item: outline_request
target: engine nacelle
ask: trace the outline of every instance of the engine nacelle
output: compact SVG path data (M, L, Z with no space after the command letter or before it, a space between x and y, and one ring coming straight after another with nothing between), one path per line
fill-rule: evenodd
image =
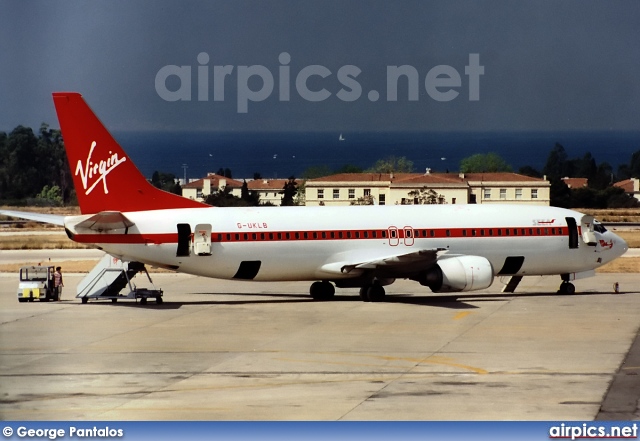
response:
M493 272L491 264L486 258L479 256L459 256L457 257L443 258L439 259L437 264L421 275L419 281L422 285L427 286L434 292L460 292L484 289L489 287L493 281Z

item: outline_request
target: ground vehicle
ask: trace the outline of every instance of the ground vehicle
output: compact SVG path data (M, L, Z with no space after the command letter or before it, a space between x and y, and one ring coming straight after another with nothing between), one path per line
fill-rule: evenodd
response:
M41 301L58 300L58 294L54 286L54 266L25 266L20 268L20 280L17 295L19 302L33 301L38 298Z

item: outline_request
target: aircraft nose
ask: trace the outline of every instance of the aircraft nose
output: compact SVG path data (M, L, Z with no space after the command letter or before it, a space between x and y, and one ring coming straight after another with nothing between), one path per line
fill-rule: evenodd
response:
M615 241L614 241L616 249L618 255L621 256L627 252L629 248L628 245L625 240L620 237L616 235L615 236Z

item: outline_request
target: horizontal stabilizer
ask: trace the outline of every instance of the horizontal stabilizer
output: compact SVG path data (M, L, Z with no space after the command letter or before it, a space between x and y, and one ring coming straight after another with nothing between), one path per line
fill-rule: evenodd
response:
M0 214L3 215L21 219L30 220L62 226L64 226L64 216L59 215L47 214L42 214L38 213L17 211L5 210L0 210Z
M136 225L119 211L104 211L91 216L76 225L76 228L85 228L97 231L106 231L127 228Z

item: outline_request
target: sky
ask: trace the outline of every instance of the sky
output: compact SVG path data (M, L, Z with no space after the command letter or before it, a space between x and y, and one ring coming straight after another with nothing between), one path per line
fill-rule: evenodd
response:
M9 131L20 124L37 128L43 122L59 127L50 94L55 91L80 91L101 120L113 131L169 130L264 131L639 131L640 123L640 2L633 0L616 1L564 0L515 2L511 0L471 1L355 1L351 0L197 1L27 1L4 0L0 20L0 130Z

